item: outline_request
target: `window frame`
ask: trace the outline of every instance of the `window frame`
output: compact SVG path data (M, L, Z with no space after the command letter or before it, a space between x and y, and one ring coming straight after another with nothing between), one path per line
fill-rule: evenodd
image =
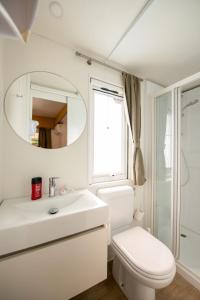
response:
M127 167L128 159L128 125L126 119L125 102L125 95L124 90L122 86L118 86L114 84L106 82L102 80L94 78L91 77L89 81L90 86L89 99L89 123L88 121L89 126L88 130L89 148L89 155L88 159L89 165L89 183L90 185L98 183L118 181L121 180L126 180L128 177L128 165ZM94 158L94 94L95 92L94 87L100 88L101 87L107 88L111 90L115 89L116 90L120 92L120 94L122 94L124 103L123 124L122 123L123 128L122 132L124 133L123 136L122 140L124 140L125 141L124 146L122 144L123 152L122 150L123 163L123 167L122 165L123 173L119 174L96 176L93 174ZM101 93L100 90L99 93Z

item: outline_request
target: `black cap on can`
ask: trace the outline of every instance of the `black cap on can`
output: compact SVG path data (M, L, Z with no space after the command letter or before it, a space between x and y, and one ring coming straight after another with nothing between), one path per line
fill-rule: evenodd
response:
M36 177L32 178L32 184L37 184L42 182L42 177Z

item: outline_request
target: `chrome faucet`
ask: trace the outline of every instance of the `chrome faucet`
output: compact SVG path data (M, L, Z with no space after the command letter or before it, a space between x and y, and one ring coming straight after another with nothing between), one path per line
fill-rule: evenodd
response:
M55 197L56 195L56 179L60 178L58 177L50 177L49 180L49 197Z

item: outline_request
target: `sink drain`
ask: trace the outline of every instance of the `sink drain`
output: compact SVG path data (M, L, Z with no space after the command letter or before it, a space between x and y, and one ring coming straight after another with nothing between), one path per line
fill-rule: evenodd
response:
M57 208L50 208L48 212L51 216L52 215L58 213L59 209Z

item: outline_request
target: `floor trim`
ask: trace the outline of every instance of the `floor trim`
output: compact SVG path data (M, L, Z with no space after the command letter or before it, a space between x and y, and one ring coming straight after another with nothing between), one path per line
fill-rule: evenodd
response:
M200 291L200 278L192 272L179 262L176 263L177 267L177 272L191 284Z

